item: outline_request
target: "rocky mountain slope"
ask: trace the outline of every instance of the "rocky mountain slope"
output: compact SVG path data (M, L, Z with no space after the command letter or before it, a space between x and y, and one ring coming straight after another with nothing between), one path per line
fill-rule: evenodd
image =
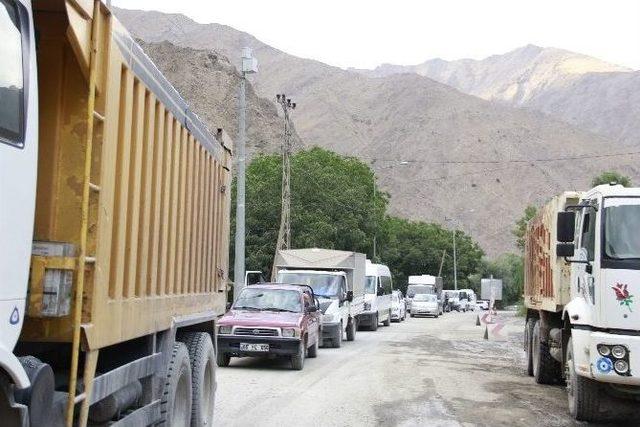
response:
M408 66L384 64L373 70L354 70L373 77L385 77L393 74L414 73L428 77L484 99L502 102L508 105L533 109L628 145L640 146L640 123L637 119L640 113L640 73L626 68L606 63L595 58L560 49L529 45L501 55L495 55L482 60L463 59L452 61L433 59L417 65Z
M253 47L261 71L253 77L256 94L271 100L275 93L286 92L299 104L293 116L298 133L305 144L322 146L342 153L357 156L370 163L378 173L381 186L390 193L392 211L400 216L458 226L471 233L491 256L513 249L512 225L527 204L541 202L561 190L586 187L592 176L604 169L613 167L636 178L640 173L633 156L623 156L611 148L611 141L539 114L486 101L416 74L396 74L381 78L373 78L329 66L316 61L294 57L262 43L248 34L217 24L198 24L183 16L149 12L118 10L117 15L134 35L148 42L170 41L179 47L166 44L146 46L148 53L179 89L193 88L182 92L202 116L215 122L221 115L234 122L233 104L219 104L217 92L229 92L233 79L210 89L210 96L200 93L203 79L207 78L206 57L211 54L236 58L244 44ZM255 150L273 151L274 147L265 135L265 142ZM189 60L192 55L202 59L201 63ZM237 71L226 69L237 77ZM250 138L250 145L259 142Z

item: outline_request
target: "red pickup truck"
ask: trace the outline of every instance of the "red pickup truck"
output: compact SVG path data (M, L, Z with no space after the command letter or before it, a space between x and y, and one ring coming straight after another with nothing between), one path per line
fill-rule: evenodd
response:
M311 287L300 285L268 284L260 284L246 287L228 312L218 321L217 348L217 366L228 366L231 357L264 356L272 355L288 357L291 361L292 369L299 370L303 369L305 357L313 358L317 356L320 336L320 313Z

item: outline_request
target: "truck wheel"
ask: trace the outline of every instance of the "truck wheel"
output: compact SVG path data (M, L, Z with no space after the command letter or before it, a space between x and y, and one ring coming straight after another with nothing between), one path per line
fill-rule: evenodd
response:
M335 336L332 339L332 347L335 348L340 348L342 343L343 333L344 333L343 328L343 324L341 321L340 324Z
M307 356L310 358L315 358L318 356L317 355L319 344L317 339L314 344L307 349Z
M369 331L377 331L378 327L378 314L376 313L371 320L371 323L369 327Z
M167 375L160 407L162 420L160 425L185 427L190 426L191 422L192 395L191 392L191 367L189 361L189 354L185 344L177 341L174 345L167 370Z
M532 334L532 348L533 376L538 384L556 384L560 376L560 364L551 356L548 345L542 342L540 336L540 322L539 320L535 322Z
M383 322L383 326L390 326L391 322L391 311L389 310L387 319Z
M568 342L568 346L566 359L567 386L568 404L570 413L575 420L590 422L599 422L599 403L600 399L599 392L600 387L596 382L588 378L576 374L573 354L572 339L570 338Z
M304 366L305 354L306 350L305 348L306 344L305 342L301 342L299 346L298 351L296 354L291 356L291 361L292 369L297 370L302 370Z
M528 376L533 376L533 368L532 345L532 339L534 323L534 319L528 319L525 326L524 337L524 349L526 354L527 364L526 368Z
M216 362L218 367L227 367L229 366L231 357L227 354L221 352L217 352L216 355Z
M349 322L348 322L346 334L347 341L353 341L355 340L356 330L356 320L352 317Z
M215 372L214 349L211 337L207 332L192 332L182 335L181 340L187 347L189 355L192 373L192 402L191 427L197 427L213 424L214 407L216 383L215 382Z

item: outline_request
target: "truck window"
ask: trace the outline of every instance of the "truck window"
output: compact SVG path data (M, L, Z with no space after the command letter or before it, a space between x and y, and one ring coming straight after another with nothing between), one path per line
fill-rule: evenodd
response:
M606 206L604 213L604 241L605 239L604 249L606 257L614 259L640 259L640 237L637 230L640 228L640 205L636 204L630 204L632 199L626 199L625 204ZM639 203L635 199L632 203Z
M17 8L14 2L10 0L0 0L0 49L0 98L0 141L21 146L23 142L23 130L24 88L22 42L19 17Z
M375 294L376 292L377 276L366 276L365 281L365 293L368 294Z
M590 262L594 260L595 238L595 221L596 213L591 209L587 209L583 217L583 220L581 234L581 248L585 248L587 251L587 258Z
M392 285L391 278L386 276L381 276L380 279L380 283L384 291L385 296L386 295L392 293Z

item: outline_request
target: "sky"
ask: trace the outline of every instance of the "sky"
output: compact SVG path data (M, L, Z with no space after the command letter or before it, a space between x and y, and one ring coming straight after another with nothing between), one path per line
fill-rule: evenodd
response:
M390 1L372 0L271 0L206 0L112 0L113 4L123 8L182 13L201 23L220 23L250 33L265 43L294 55L318 60L339 67L372 68L382 63L412 65L437 57L448 60L467 58L481 59L491 55L504 53L527 44L561 48L589 55L636 70L640 69L640 0L394 0Z

